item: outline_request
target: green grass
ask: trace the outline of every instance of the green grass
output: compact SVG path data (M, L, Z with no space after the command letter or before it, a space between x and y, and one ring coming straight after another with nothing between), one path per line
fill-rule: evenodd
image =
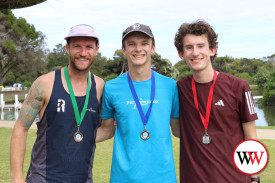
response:
M0 89L0 94L4 94L4 102L5 100L6 104L13 103L15 102L15 98L14 95L16 94L18 95L18 99L21 103L22 102L25 100L25 94L28 93L28 90L14 91L1 91Z
M256 129L275 129L275 126L256 126Z
M94 183L105 183L109 182L110 174L113 143L113 139L105 141L97 144L95 156L93 172L94 178ZM11 181L10 178L9 150L11 133L12 133L12 128L5 128L1 127L0 130L1 137L0 146L0 183L8 183ZM269 156L269 162L266 168L260 173L261 177L261 183L275 183L275 140L259 140L264 144L268 150ZM31 129L28 136L27 149L24 164L24 175L26 175L29 166L31 150L35 140L36 136L36 130ZM173 144L174 156L176 168L177 179L179 183L179 139L173 137Z
M263 94L263 90L259 89L258 86L259 85L250 85L250 86L253 96L261 96Z
M15 101L14 96L6 96L8 97L4 97L4 101L7 103L14 103ZM18 98L19 102L23 102L25 98L25 96L20 96L19 94Z
M10 128L5 128L1 127L0 130L1 137L0 146L0 183L6 183L11 182L10 177L10 168L9 157L10 140L12 132L12 129ZM26 176L30 161L30 156L33 145L36 138L36 130L30 130L29 133L27 140L27 150L25 155L24 166L24 174L22 174Z
M257 90L258 89L258 85L250 85L251 90Z
M261 182L266 183L275 183L275 140L260 140L265 146L267 148L269 159L268 163L266 167L260 174L261 178Z

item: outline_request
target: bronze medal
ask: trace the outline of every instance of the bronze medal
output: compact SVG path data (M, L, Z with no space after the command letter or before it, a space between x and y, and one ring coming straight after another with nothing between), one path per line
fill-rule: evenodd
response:
M154 101L155 93L155 80L154 73L155 72L151 71L152 74L151 79L151 102L149 107L146 113L146 115L144 115L139 99L136 92L132 81L128 70L127 73L127 77L129 86L133 97L137 107L143 124L145 129L142 131L140 135L141 139L146 140L148 140L150 136L150 134L146 129L146 125L148 121L151 112L153 101Z
M144 130L143 130L141 134L141 138L144 140L148 140L150 136L150 134L146 129Z
M83 138L83 134L81 132L77 131L74 135L74 138L75 142L81 142Z
M65 77L69 92L70 96L72 102L75 115L77 127L77 131L74 135L74 138L75 142L81 142L83 138L83 134L79 131L79 129L84 117L87 110L88 103L89 99L90 89L90 74L88 74L88 81L86 93L85 102L81 112L81 114L79 114L78 106L76 100L72 86L69 75L67 68L67 65L64 69L64 71Z

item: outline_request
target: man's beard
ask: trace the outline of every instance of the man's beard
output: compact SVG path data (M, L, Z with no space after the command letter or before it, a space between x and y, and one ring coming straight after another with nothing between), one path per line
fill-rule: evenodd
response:
M85 71L90 71L91 66L93 62L90 63L86 68L82 69L81 69L78 67L77 67L76 63L72 61L73 59L73 58L69 58L71 59L71 65L74 70L82 72ZM91 60L90 58L86 58L84 59ZM73 60L79 59L81 58L74 58L75 59Z

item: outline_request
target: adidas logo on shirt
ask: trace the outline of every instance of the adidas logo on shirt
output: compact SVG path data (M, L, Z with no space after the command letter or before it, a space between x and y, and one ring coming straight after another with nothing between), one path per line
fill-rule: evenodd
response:
M220 100L214 104L217 106L224 106L224 104L222 100Z
M247 91L246 93L245 91L246 100L250 114L251 115L256 114L256 112L253 99L251 92L252 91Z

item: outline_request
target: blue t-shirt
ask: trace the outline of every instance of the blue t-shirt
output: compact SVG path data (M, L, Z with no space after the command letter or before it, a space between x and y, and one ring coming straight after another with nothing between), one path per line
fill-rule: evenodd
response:
M170 127L170 118L179 118L179 107L178 92L176 82L172 79L154 72L156 86L154 99L150 116L145 129L151 134L149 140L142 140L140 135L144 128L143 124L131 92L128 82L127 77L125 73L117 78L113 80L106 82L104 90L102 105L101 118L104 119L115 118L116 122L116 130L114 140L113 154L110 183L122 183L126 182L137 183L145 182L156 183L176 183L176 178ZM151 103L151 79L139 82L132 81L143 110L145 115Z

